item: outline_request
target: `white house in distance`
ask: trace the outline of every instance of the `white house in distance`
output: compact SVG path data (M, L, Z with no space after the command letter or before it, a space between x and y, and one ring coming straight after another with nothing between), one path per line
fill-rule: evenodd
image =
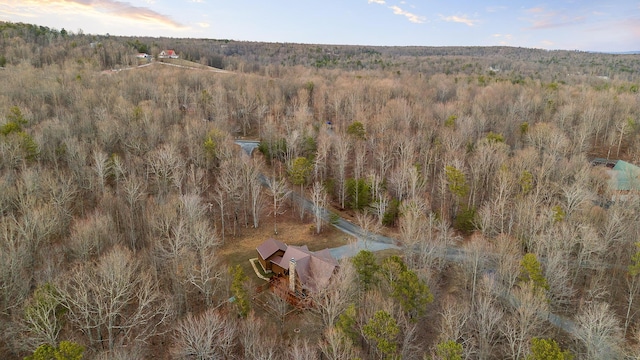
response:
M179 55L173 50L163 50L159 53L158 57L162 59L168 58L171 59L178 59L179 57Z

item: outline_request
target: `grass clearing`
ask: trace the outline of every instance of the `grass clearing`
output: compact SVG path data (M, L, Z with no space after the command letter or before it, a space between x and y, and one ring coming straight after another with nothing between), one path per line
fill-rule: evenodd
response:
M273 217L265 217L258 228L239 228L237 237L226 235L224 243L218 253L226 266L231 267L239 263L254 285L259 285L265 282L256 276L249 260L257 256L256 247L269 238L274 238L283 242L288 245L307 245L310 250L314 251L346 245L354 239L327 224L319 235L311 231L312 224L310 217L306 216L304 221L300 221L299 217L292 215L293 211L278 217L278 234L274 235Z

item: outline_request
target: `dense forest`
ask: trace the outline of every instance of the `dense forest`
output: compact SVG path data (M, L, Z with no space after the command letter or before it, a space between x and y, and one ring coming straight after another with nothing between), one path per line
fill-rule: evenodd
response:
M34 25L0 22L0 253L0 353L7 359L582 359L640 359L640 183L615 188L610 180L610 166L592 165L595 157L607 165L619 160L640 165L640 56L501 47L378 47L261 43L198 39L138 38L76 33ZM247 260L255 255L255 239L275 238L315 249L345 245L355 240L331 227L339 217L358 225L365 242L382 233L394 240L395 249L376 252L365 250L342 260L328 285L308 294L314 305L298 310L277 295L257 292L262 283ZM259 148L248 157L234 141L240 139L259 140ZM173 48L180 56L179 63L157 58L159 52ZM316 211L306 212L299 198L311 199ZM139 51L153 55L152 62L135 58ZM322 216L321 207L331 210L330 220Z

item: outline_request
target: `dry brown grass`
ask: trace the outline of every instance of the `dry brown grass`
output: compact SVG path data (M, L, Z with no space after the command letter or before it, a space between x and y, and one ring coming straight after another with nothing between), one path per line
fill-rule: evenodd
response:
M261 284L261 280L256 277L248 260L257 256L256 248L263 242L271 237L290 245L307 245L311 251L317 251L326 248L338 247L349 243L353 239L328 224L319 235L312 231L312 222L308 215L303 222L291 210L283 215L278 216L278 235L274 234L273 217L265 217L258 228L239 228L239 236L234 237L227 235L224 243L218 253L226 266L233 266L240 264L245 272L256 285Z

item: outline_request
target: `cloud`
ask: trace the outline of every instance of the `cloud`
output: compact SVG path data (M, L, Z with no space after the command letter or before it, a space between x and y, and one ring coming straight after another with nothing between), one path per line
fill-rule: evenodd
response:
M511 45L511 41L513 38L512 34L502 34L496 33L491 36L497 40L499 45L504 45L502 46Z
M541 7L537 7L524 10L532 16L524 20L532 24L528 29L538 30L543 29L547 29L563 27L584 23L588 19L584 16L569 15L566 11L555 11L547 10Z
M613 29L621 29L623 33L631 34L635 39L640 39L640 19L636 18L627 18L629 19L624 19L618 22L614 25Z
M446 17L440 14L440 18L445 21L450 22L461 23L471 27L475 25L478 21L469 19L466 15L460 16L448 16Z
M507 40L511 40L513 36L510 34L493 34L492 36L496 38L502 38Z
M145 7L135 6L126 2L114 0L23 0L18 4L14 4L12 0L0 0L0 4L16 12L28 12L52 15L85 15L101 19L112 18L134 21L139 24L152 25L158 25L178 29L186 28L184 26L167 16ZM154 0L147 0L149 4Z
M422 16L406 11L401 8L397 6L390 6L391 11L392 9L394 14L399 15L405 16L410 22L415 23L424 23L427 19L423 16Z
M526 12L533 13L541 13L545 12L545 9L541 7L534 7L536 8L531 8L526 10Z
M532 21L532 25L529 29L537 30L544 29L549 29L570 26L582 23L587 19L583 16L578 16L572 18L554 19L548 18L550 19L541 19Z
M202 28L209 28L210 26L210 24L208 23L203 22L199 22L196 24Z
M423 16L418 15L405 10L398 6L394 5L387 7L392 10L394 14L399 15L405 16L410 22L415 23L424 23L427 19ZM387 1L383 0L368 0L368 5L373 3L381 5L385 5ZM407 3L404 1L400 1L400 4L404 5Z
M486 10L487 12L492 13L503 11L509 9L505 6L490 6L486 8Z

